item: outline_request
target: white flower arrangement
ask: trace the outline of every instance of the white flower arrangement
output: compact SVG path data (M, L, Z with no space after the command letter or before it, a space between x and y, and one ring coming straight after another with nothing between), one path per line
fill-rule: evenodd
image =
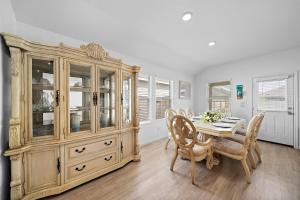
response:
M221 120L221 113L217 112L209 111L207 112L205 112L202 114L200 116L201 121L206 123L208 122L210 123L218 121L220 118Z

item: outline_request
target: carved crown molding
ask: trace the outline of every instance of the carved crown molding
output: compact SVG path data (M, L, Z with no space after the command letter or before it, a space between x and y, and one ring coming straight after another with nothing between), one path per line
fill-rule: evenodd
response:
M81 45L80 48L85 51L88 56L99 60L103 60L103 59L106 55L106 53L102 46L96 43L90 43L86 45Z

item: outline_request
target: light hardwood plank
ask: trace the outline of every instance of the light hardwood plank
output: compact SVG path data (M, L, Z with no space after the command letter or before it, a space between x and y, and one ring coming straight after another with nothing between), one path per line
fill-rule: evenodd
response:
M189 161L178 158L174 168L174 172L170 172L170 167L171 161L174 155L174 143L170 141L170 145L167 151L164 148L165 139L151 143L141 148L142 158L141 162L132 162L120 169L62 194L47 199L60 200L70 199L77 200L99 200L103 199L108 200L116 200L120 199L125 200L136 200L140 199L147 200L174 199L178 200L185 199L225 200L230 199L260 200L265 199L296 200L300 199L300 151L294 149L286 146L278 145L259 141L261 146L264 158L263 162L257 166L257 169L253 171L251 184L246 183L242 167L239 160L237 161L223 157L219 166L215 166L211 171L206 168L205 161L196 164L196 187L190 183L191 178L190 169L191 165Z

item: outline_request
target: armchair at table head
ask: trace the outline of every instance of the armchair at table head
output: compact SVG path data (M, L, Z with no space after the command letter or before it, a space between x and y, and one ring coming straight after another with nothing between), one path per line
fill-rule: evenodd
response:
M202 142L198 141L197 136L197 132L195 127L193 123L189 119L185 117L180 115L175 115L171 121L171 133L176 145L175 151L175 155L170 166L170 170L173 171L173 170L178 154L187 159L191 160L192 168L192 183L195 184L195 162L200 161L207 158L206 165L208 169L211 169L213 165L212 148L212 138L208 139L206 142Z

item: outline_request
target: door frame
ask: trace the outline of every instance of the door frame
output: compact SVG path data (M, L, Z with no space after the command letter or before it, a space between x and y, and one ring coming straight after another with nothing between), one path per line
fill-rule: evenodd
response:
M296 149L300 149L300 145L299 121L299 71L296 71L296 72L280 74L270 75L254 77L252 79L252 117L254 114L254 95L255 93L254 88L255 80L263 78L273 77L290 76L292 75L294 78L294 106L293 104L294 110L294 128L293 147Z

